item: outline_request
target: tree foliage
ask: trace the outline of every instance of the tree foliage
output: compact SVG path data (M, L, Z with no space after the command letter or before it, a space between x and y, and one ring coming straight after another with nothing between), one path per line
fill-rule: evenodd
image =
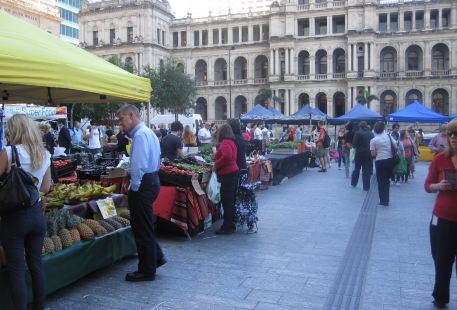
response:
M273 93L271 89L269 88L263 88L259 89L258 93L255 99L255 104L259 103L266 108L268 108L270 101L271 100L276 101L280 101L280 98L276 96L273 96Z
M145 67L143 75L151 80L153 91L151 97L151 105L162 112L166 110L171 111L177 117L178 114L188 114L195 106L194 102L197 91L195 81L188 75L178 68L174 62L169 60L163 65L156 69L149 67Z
M371 101L375 100L379 100L379 99L376 95L370 94L371 93L367 90L364 90L363 94L361 94L356 98L357 102L358 102L363 105L369 105Z

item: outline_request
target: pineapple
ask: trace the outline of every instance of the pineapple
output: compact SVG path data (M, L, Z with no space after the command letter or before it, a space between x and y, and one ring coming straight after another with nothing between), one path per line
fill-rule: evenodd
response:
M44 255L50 254L54 252L55 248L54 244L52 239L48 237L45 237L44 240L43 249Z
M131 211L127 210L121 213L120 212L120 216L130 221L130 212Z
M98 238L99 237L103 236L107 234L107 230L103 227L99 225L95 229L95 234Z
M67 248L71 246L73 244L73 240L71 235L69 231L66 229L64 228L60 230L58 235L60 238L61 239L63 248Z
M106 219L104 220L113 227L114 227L115 230L119 229L123 227L122 224L121 224L113 219L111 218Z
M91 228L84 223L78 223L76 227L78 230L80 234L82 240L91 240L95 238L94 233Z
M106 229L108 233L111 232L115 230L113 226L112 226L107 222L103 220L102 220L98 222L100 223L100 225Z
M49 238L51 238L54 245L55 252L61 251L62 249L62 242L59 236L55 235L54 235Z
M125 227L130 225L130 221L127 219L120 216L114 216L112 219L118 222L124 227Z
M67 218L67 221L66 226L70 229L76 228L77 224L85 222L84 221L84 219L76 215L72 214Z
M91 228L94 233L95 233L96 227L100 226L99 222L95 220L91 219L86 219L84 222L85 224Z
M81 240L79 231L75 228L73 228L69 230L69 232L71 236L73 243L76 243L80 241Z

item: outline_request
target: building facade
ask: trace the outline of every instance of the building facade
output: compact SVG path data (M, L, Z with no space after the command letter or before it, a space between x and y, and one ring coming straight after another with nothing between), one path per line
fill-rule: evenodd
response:
M8 13L24 20L44 30L57 36L59 35L59 27L61 20L59 16L57 6L56 8L55 0L0 0L0 9Z
M60 25L60 37L64 40L75 44L79 44L79 21L78 16L81 4L81 0L56 0L56 5L57 5L62 22Z
M446 0L290 0L272 3L268 11L195 18L173 19L167 2L156 0L116 1L87 4L81 13L80 23L82 42L88 49L101 56L119 55L124 61L132 61L139 70L145 65L157 66L168 57L172 57L184 71L195 78L198 88L196 111L212 121L237 116L253 107L259 88L271 88L276 98L272 105L287 115L294 113L303 105L308 103L331 116L339 116L351 109L359 95L367 91L380 98L370 103L370 108L385 115L403 108L407 104L417 100L436 111L446 114L456 113L457 83L457 1Z

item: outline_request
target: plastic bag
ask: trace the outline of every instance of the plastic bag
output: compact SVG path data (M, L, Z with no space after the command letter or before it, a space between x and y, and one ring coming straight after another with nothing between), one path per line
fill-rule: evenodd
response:
M350 151L349 158L350 162L354 162L355 156L356 151L355 148L351 148Z
M394 167L393 171L395 175L406 175L407 171L407 160L402 156L399 157L400 160L398 164Z
M220 201L220 188L221 184L217 181L217 176L215 172L212 172L210 179L208 183L207 189L207 193L208 197L213 203L218 204Z

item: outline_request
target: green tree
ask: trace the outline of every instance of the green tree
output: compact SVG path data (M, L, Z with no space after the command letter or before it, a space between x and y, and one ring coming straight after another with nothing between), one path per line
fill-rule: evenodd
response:
M365 105L369 106L370 102L374 100L379 100L379 99L376 95L370 94L371 93L367 90L364 90L363 93L358 96L357 96L356 100L363 105Z
M143 76L149 78L151 82L153 90L151 96L151 106L163 112L167 110L172 112L177 120L179 114L188 114L195 105L194 100L197 92L195 80L178 68L175 62L169 60L164 64L156 69L149 67L145 67Z
M135 69L133 63L123 62L118 56L114 55L107 59L107 61L127 71L131 73L135 73L136 70Z
M270 101L271 100L276 101L280 101L280 98L276 96L273 96L272 90L269 88L263 88L259 89L258 93L255 99L255 104L259 103L265 107L266 108L268 108Z

